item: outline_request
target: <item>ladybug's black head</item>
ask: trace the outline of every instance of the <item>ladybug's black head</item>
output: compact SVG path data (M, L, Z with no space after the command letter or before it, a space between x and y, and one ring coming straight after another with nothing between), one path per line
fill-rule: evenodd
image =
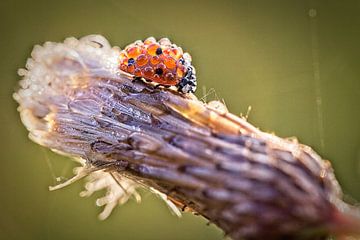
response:
M184 57L180 59L181 64L182 64L186 67L186 71L185 74L178 84L177 83L178 91L179 91L183 93L194 93L196 89L197 84L196 79L196 72L194 66L191 65L191 58L189 54L187 53L186 53L182 56Z
M189 66L187 66L187 70L184 77L181 79L177 86L179 91L183 93L194 93L196 89L197 85L196 79L196 75L195 68L191 65Z

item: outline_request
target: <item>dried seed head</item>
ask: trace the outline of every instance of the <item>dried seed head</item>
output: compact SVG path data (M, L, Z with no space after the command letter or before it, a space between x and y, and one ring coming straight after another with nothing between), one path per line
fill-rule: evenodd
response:
M119 52L116 48L94 46L89 36L84 40L68 39L63 43L47 43L42 47L35 47L25 69L18 72L25 77L20 84L21 88L14 96L19 103L19 110L23 122L29 131L32 140L55 151L81 159L86 159L85 165L89 167L79 178L95 170L113 174L125 180L124 186L130 187L135 194L135 188L141 185L168 197L174 205L200 214L216 224L234 239L322 239L331 233L340 234L358 231L358 217L352 208L353 216L349 217L350 207L341 200L342 194L329 162L324 161L308 147L292 141L262 132L245 121L223 110L206 105L191 96L184 96L165 90L160 90L140 82L133 82L117 68ZM125 201L128 197L122 188L118 188L108 182L106 187L118 193L117 198L99 200L99 205L109 204L105 214L118 203ZM96 189L88 186L83 195L87 195ZM101 174L92 177L91 182L98 181ZM131 54L138 54L136 49L126 49ZM102 37L102 46L109 46ZM151 44L155 42L152 38L145 41ZM152 50L156 58L156 47Z

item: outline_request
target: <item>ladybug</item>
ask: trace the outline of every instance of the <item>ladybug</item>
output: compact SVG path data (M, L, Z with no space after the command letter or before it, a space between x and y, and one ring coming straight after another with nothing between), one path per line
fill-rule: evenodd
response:
M119 65L120 70L131 74L135 76L135 78L143 78L149 82L153 82L160 86L168 87L175 86L179 92L186 93L194 93L197 85L196 80L195 69L191 64L191 55L183 52L182 48L174 44L167 38L163 38L158 41L153 37L150 37L143 41L139 40L125 47L125 49L120 52Z

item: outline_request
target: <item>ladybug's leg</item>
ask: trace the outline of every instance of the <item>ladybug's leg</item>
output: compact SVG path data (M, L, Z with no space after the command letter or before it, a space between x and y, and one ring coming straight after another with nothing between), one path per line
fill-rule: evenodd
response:
M141 77L135 76L134 76L132 80L133 83L139 81L141 81Z
M160 84L157 84L153 87L156 89L161 87L159 86L163 86Z
M172 86L170 85L157 84L157 86L156 84L154 88L157 89L159 89L161 87L165 88L169 88Z

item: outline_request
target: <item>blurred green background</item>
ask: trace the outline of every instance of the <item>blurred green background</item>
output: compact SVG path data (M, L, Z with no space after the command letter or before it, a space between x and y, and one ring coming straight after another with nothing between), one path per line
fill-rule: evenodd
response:
M27 137L27 132L20 121L12 95L19 79L16 73L17 69L24 66L33 45L49 41L60 41L69 36L79 37L96 33L106 36L112 44L122 47L135 40L153 36L158 38L166 36L191 53L198 73L199 87L197 96L202 97L209 92L208 100L223 99L230 111L236 114L246 114L248 107L252 107L248 120L263 130L282 136L295 136L302 142L311 146L325 158L330 159L346 195L352 202L360 199L360 1L234 1L123 1L0 1L0 104L2 111L0 118L0 143L2 155L0 169L0 239L223 239L222 232L212 225L207 226L204 219L188 214L181 218L173 217L163 202L147 192L143 193L143 204L136 204L133 200L115 210L109 219L103 222L96 219L100 210L94 203L99 194L88 199L82 199L78 195L83 186L81 181L57 192L49 192L47 186L56 183L56 177L69 177L72 173L72 162L32 143Z

